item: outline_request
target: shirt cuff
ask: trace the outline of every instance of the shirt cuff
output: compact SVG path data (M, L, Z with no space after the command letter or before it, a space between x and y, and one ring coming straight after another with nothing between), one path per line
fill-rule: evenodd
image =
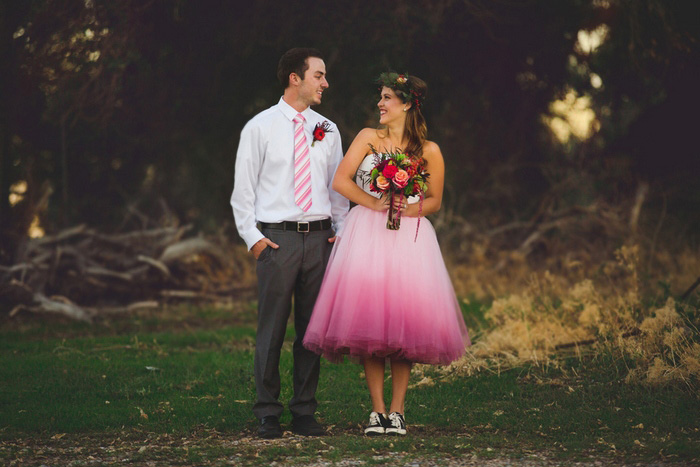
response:
M254 228L240 235L245 242L250 251L254 245L260 240L266 237L256 228Z

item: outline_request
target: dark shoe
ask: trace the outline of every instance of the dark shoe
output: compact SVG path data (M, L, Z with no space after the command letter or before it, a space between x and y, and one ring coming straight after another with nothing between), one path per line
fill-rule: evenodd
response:
M384 414L372 411L374 412L370 412L369 423L364 430L364 434L368 436L376 436L384 434L387 428L391 425L389 421Z
M258 431L258 435L262 438L268 439L279 438L281 437L283 432L281 426L279 422L279 418L275 416L266 416L261 419L261 423Z
M406 429L405 420L403 415L397 412L393 412L389 414L389 418L390 426L386 428L385 433L388 435L406 435L407 431Z
M304 436L322 436L326 435L325 429L318 423L312 415L304 415L300 416L294 417L292 421L292 431L296 434Z

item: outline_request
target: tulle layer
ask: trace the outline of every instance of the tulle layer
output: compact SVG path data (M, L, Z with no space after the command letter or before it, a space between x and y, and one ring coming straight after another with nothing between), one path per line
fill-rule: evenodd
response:
M324 279L304 340L304 346L334 362L342 361L344 354L352 357L375 356L390 356L421 363L446 364L460 357L470 343L458 303L446 269L432 224L425 218L421 219L418 234L415 242L417 218L403 217L399 231L386 229L387 214L356 206L348 213L343 231L333 250Z

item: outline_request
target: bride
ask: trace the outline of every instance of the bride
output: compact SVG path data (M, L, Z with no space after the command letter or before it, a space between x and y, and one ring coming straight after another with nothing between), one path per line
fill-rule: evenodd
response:
M355 138L335 174L332 188L358 205L350 211L335 244L304 340L304 346L334 362L340 362L345 354L362 362L364 368L372 405L368 426L364 430L366 435L406 434L404 407L412 363L448 364L461 356L470 342L457 300L431 222L420 217L437 212L441 205L445 171L443 158L437 143L426 140L427 128L421 109L427 89L425 82L414 76L384 73L380 76L379 129L365 128ZM388 153L400 151L413 158L422 158L429 175L429 184L422 200L417 197L388 199L370 190L366 177L357 175L371 171L375 159L374 148ZM391 202L401 211L401 224L398 230L387 230L387 211ZM384 375L387 360L391 365L392 397L388 412L384 400Z

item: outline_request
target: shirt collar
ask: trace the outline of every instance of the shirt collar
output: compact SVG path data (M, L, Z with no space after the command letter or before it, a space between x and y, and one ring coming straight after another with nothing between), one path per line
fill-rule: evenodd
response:
M291 121L295 118L298 113L302 114L308 124L311 114L311 110L308 106L304 111L300 112L296 110L291 106L281 97L278 105L282 113Z

